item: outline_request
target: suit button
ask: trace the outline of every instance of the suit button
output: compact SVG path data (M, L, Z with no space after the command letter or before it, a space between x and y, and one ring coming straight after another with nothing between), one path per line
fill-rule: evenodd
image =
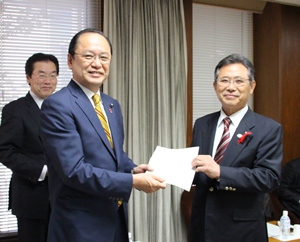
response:
M213 186L212 188L211 186L209 189L210 192L213 192L214 190Z
M236 191L236 188L231 189L234 191Z
M234 189L231 187L229 187L229 190L232 191Z
M226 185L225 190L229 190L229 189Z

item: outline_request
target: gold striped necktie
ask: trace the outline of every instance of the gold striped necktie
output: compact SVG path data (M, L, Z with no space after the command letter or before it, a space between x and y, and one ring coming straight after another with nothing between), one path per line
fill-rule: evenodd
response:
M100 95L96 94L94 94L92 98L93 101L95 105L95 110L99 119L106 134L107 138L109 141L111 147L114 148L112 139L111 135L106 118L105 117L100 106ZM122 201L118 201L118 208L122 205Z
M100 106L100 95L96 94L94 94L92 98L93 101L95 105L95 110L100 121L104 130L111 147L114 148L113 143L113 142L110 131L107 120L106 119L104 115Z

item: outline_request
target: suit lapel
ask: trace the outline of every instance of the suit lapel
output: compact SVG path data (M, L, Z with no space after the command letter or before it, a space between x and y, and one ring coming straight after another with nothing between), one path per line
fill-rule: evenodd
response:
M247 138L243 143L239 144L238 141L238 134L243 134L248 131L252 131L251 130L255 125L255 120L253 111L249 108L247 112L241 121L234 134L232 137L228 147L220 164L220 165L229 166L233 163L234 163L237 158L242 150L244 149L251 140L252 136L247 137Z
M74 97L76 103L79 107L85 114L89 120L91 124L91 125L95 130L95 131L99 136L113 157L115 157L115 154L113 150L110 145L103 128L92 105L90 101L86 95L78 85L73 81L71 81L68 86L68 87L70 91Z
M218 112L217 112L208 120L207 125L208 125L206 129L204 129L203 134L202 147L200 147L200 153L203 154L207 154L212 155L213 146L216 129L217 124L220 113Z
M103 95L101 95L102 100L104 109L109 123L110 128L111 127L115 127L117 126L116 113L112 103L108 100L107 96ZM119 138L116 136L118 135L116 129L110 129L112 137L114 144L115 147L119 147L118 140L119 142Z
M32 118L38 127L40 124L40 110L38 106L30 94L31 93L27 93L26 97L25 95L25 100L27 108L27 110L29 114Z
M118 112L118 109L116 109L110 99L105 95L101 95L101 100L102 98L103 105L109 124L110 127L118 127L118 118L119 116L117 112ZM123 140L118 131L120 129L115 128L111 128L110 130L114 145L115 153L117 159L118 165L119 166L122 164L118 163L122 160L123 148L123 144L120 142Z

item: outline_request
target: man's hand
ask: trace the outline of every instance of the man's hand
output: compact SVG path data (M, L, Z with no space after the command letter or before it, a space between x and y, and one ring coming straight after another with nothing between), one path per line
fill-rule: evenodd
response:
M164 179L151 173L140 173L138 174L133 174L133 188L135 188L146 193L152 193L160 189L165 189L166 187L166 183L164 183Z
M133 168L133 172L131 173L135 174L144 173L147 171L153 171L153 168L150 166L146 164L142 164Z
M216 163L210 155L198 155L192 162L192 168L197 172L204 172L208 177L218 179L220 178L220 168L219 164Z

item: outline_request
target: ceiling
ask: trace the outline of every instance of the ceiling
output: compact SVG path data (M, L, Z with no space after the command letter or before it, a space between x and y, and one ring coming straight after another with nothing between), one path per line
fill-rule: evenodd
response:
M246 10L258 13L262 13L265 6L267 2L271 2L300 7L300 0L193 0L194 3L199 3L224 7L228 7L233 8Z
M270 0L266 2L272 2L284 4L288 5L297 6L299 7L300 5L300 0Z

